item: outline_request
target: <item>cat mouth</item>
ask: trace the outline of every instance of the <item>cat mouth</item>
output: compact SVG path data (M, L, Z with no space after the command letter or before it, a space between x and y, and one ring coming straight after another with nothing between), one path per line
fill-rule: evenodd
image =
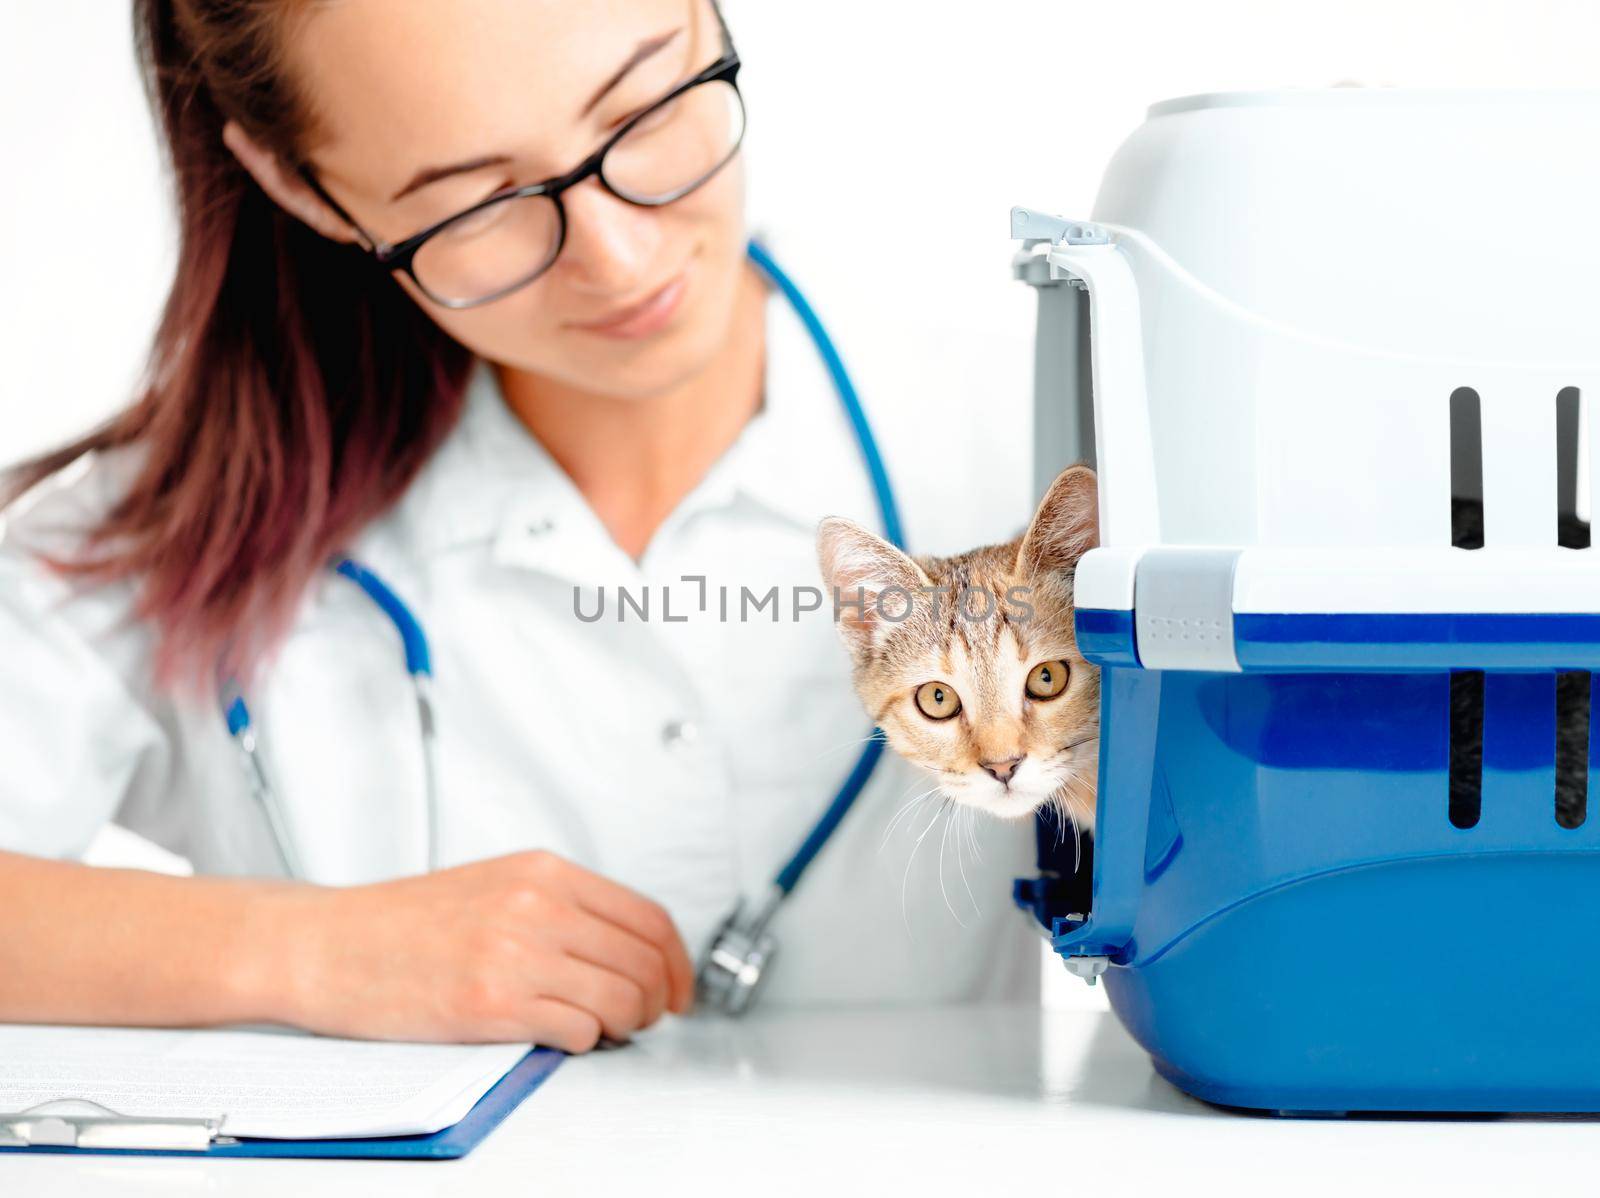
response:
M986 777L976 778L963 775L948 776L941 789L952 801L1004 820L1024 819L1048 803L1055 786L1047 780L1031 778L1021 783L1014 778L1006 782L994 781Z
M978 810L987 815L1004 820L1020 820L1030 817L1048 801L1045 797L1007 786L997 794L977 795L968 792L952 794L951 798L958 803Z
M1092 758L1089 754L1074 758L1073 751L1098 744L1099 734L1093 733L1063 745L1047 758L1035 759L1037 766L1029 776L1001 781L970 773L940 769L941 789L950 800L1003 820L1022 820L1059 801L1059 797Z

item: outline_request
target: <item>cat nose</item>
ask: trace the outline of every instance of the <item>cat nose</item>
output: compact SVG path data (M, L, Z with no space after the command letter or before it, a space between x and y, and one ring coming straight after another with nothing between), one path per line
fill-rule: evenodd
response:
M1019 755L996 761L979 761L980 767L998 781L1006 783L1013 774L1016 768L1024 759L1024 755Z

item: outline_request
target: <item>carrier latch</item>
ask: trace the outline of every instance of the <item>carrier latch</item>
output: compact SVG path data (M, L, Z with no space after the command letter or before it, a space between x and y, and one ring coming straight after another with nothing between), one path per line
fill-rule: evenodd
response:
M1066 970L1073 975L1083 979L1088 985L1095 986L1097 978L1108 970L1109 958L1105 956L1068 956L1063 958Z
M1052 918L1050 940L1062 957L1067 972L1082 979L1090 986L1095 985L1098 977L1106 972L1110 963L1110 957L1102 953L1078 953L1062 952L1060 942L1063 938L1076 932L1088 922L1087 914L1073 912Z
M1071 220L1018 206L1011 209L1011 236L1023 240L1026 248L1030 245L1045 242L1060 245L1086 245L1109 244L1111 236L1106 228L1091 221Z

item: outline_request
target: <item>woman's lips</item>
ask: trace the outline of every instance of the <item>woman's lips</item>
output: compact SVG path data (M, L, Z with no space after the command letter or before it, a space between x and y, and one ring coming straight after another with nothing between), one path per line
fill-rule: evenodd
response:
M576 323L574 327L605 337L622 340L638 339L657 333L668 325L678 310L686 291L686 273L682 272L640 303L623 308L594 321Z

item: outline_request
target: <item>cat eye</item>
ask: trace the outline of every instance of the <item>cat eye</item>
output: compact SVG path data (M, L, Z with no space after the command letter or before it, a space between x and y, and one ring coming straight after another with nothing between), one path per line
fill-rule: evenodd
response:
M955 716L961 709L961 702L956 692L945 684L938 682L927 682L918 687L915 693L915 702L922 714L933 720L944 720Z
M1038 700L1046 700L1059 696L1066 688L1069 677L1069 665L1064 661L1058 660L1039 664L1030 671L1025 686L1027 694L1032 698Z

